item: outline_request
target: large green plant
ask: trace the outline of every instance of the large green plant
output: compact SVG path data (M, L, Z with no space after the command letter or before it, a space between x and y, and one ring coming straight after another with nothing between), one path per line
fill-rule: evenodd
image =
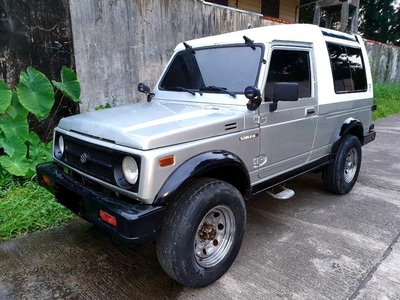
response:
M61 71L61 82L52 81L52 84L45 75L32 67L28 67L26 71L21 72L20 77L20 81L14 92L0 79L0 178L8 174L14 176L31 177L35 172L35 168L37 164L42 162L51 161L52 157L51 151L52 145L43 143L35 132L29 130L28 117L29 113L35 115L40 122L48 117L55 101L55 94L59 91L65 96L73 100L74 102L81 103L80 96L81 89L75 73L67 67L63 67Z

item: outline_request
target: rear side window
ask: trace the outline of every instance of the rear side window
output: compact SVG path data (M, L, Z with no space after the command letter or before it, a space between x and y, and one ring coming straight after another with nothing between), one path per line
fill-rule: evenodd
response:
M336 93L351 92L359 92L366 91L367 85L366 74L362 57L361 49L357 48L343 46L330 43L327 43L327 45L330 57L332 74L333 78L335 91Z
M310 64L309 51L287 50L282 50L273 50L270 61L270 65L265 89L266 101L272 100L275 86L277 82L289 82L298 83L299 87L299 98L304 98L311 97Z

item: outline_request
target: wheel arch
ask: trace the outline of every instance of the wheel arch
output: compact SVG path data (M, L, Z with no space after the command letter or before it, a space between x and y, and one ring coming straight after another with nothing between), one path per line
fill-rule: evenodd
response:
M331 154L335 155L338 151L341 144L344 138L348 135L352 135L358 138L362 146L364 141L363 127L362 123L358 119L352 118L348 118L343 122L341 126L338 130L333 142L332 151L331 149Z
M205 152L190 158L180 165L167 179L162 186L157 194L153 203L155 205L165 205L173 201L179 191L193 181L199 178L203 178L207 177L225 181L237 188L244 198L249 198L251 186L247 168L241 159L233 153L226 151L219 150L215 151Z

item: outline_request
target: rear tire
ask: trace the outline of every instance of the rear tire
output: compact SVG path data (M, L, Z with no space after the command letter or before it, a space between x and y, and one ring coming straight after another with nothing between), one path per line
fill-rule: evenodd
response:
M180 283L189 287L199 288L209 285L219 278L228 270L238 254L242 243L246 221L246 211L243 197L237 189L228 183L213 179L206 178L197 180L180 193L175 202L168 207L161 235L157 243L157 254L159 262L167 274Z
M322 177L324 186L327 191L337 194L347 194L352 188L357 180L360 169L362 157L361 145L359 139L351 134L345 137L340 146L334 161L330 164L324 167L322 171Z

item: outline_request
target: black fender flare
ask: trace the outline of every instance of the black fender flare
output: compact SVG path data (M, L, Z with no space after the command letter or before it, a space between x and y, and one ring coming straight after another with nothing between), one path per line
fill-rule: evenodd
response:
M227 151L221 150L215 150L213 151L205 152L192 157L185 161L169 176L160 189L155 198L153 205L165 205L172 202L180 188L185 186L197 178L211 176L213 171L224 170L228 171L237 170L238 174L237 182L240 186L236 186L245 198L250 194L251 186L248 170L243 162L237 155ZM233 172L229 172L229 176L231 176ZM217 177L214 179L222 179ZM230 183L235 186L235 184L231 182Z
M350 134L356 136L360 141L361 145L363 145L363 126L361 122L357 119L351 117L351 118L346 119L341 126L337 131L332 144L331 155L335 155L338 151L344 137Z

